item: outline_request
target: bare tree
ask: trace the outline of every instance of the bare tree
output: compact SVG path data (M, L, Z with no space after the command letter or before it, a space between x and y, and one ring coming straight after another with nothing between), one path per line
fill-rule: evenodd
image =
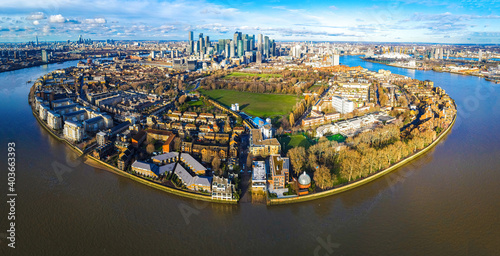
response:
M329 169L325 166L321 165L314 173L314 180L317 185L322 189L327 189L332 187L333 185L333 180L332 175Z

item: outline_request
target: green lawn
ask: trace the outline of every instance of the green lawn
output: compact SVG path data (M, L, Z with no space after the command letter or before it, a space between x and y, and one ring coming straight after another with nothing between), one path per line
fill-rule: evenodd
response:
M301 134L298 134L289 136L287 135L278 137L278 139L283 148L284 153L288 152L289 149L300 146L301 147L305 147L303 148L308 149L311 145L311 144L305 136Z
M266 80L272 77L282 77L282 75L280 74L264 74L254 73L236 72L232 72L232 73L224 77L225 78L230 78L234 77L241 78L248 78L256 76L266 79Z
M200 100L196 101L190 101L188 102L189 106L202 106L203 104L204 103Z
M259 93L243 92L232 90L224 90L221 89L217 90L200 90L201 93L225 105L230 108L231 104L239 102L240 110L250 115L260 117L269 117L277 115L288 115L299 99L299 98L293 95L267 94Z
M346 139L343 135L339 134L335 134L333 135L325 137L330 141L336 141L340 143L345 141Z

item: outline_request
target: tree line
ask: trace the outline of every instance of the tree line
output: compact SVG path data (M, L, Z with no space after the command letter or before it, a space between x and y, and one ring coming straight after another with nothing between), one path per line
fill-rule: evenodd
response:
M382 170L420 150L432 143L436 138L436 132L432 129L425 129L413 128L410 133L400 133L401 124L391 124L389 125L377 128L372 131L361 133L356 136L347 139L345 145L341 145L334 141L329 141L324 137L320 139L318 143L306 149L303 147L296 147L289 150L287 155L290 159L294 171L295 177L304 171L310 172L317 186L323 190L329 189L337 185L345 184L368 176Z

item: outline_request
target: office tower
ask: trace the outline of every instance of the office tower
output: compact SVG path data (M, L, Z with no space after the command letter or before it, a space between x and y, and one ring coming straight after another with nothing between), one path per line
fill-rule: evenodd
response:
M209 36L205 36L205 40L204 41L205 47L209 47L210 45Z
M226 43L225 45L225 40L223 39L219 39L218 42L218 54L222 53L225 49Z
M229 44L225 44L225 50L224 52L225 58L229 58L230 54L230 46Z
M249 40L245 38L241 41L243 41L243 50L244 52L249 51L249 44L248 46Z
M234 35L233 41L235 41L235 45L238 41L239 40L243 39L242 38L242 33L240 32L235 32Z
M257 64L261 64L262 62L262 55L260 51L257 51L256 56L256 62Z
M191 55L194 51L194 47L195 49L194 44L195 46L194 42L194 41L191 40L190 42L189 40L189 52Z
M238 57L244 56L243 55L244 53L243 42L241 39L237 41Z
M269 38L270 37L266 36L264 38L264 54L263 54L266 58L269 57Z
M201 54L202 52L203 47L204 49L204 45L203 42L204 40L201 36L198 41L198 50Z
M271 45L272 45L271 52L271 56L277 56L276 51L276 43L274 41L273 39Z
M249 39L249 51L253 51L254 50L254 46L255 42L253 38Z
M36 36L36 46L38 46L39 45L38 36Z
M233 57L235 57L235 41L231 41L230 46L230 55L231 59Z
M482 61L482 57L483 53L482 50L479 50L478 57L478 61L481 62Z
M42 57L42 61L44 62L48 62L48 55L46 50L42 50L42 54L41 52Z
M152 59L155 59L156 55L155 56L155 51L151 51L150 56Z
M262 34L258 34L257 41L257 45L256 47L258 51L262 53L263 37L263 35Z
M193 41L193 31L189 31L189 41Z

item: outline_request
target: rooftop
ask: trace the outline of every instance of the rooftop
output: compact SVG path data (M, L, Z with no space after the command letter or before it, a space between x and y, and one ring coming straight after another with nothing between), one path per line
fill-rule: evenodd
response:
M252 176L252 181L265 181L266 179L266 169L265 162L263 161L253 161L252 164L253 173Z
M180 156L183 161L188 165L195 171L201 171L206 170L206 168L194 158L189 154L185 153L182 153Z
M153 156L152 159L155 160L160 161L160 162L168 160L179 156L179 153L177 152L168 152L170 153L160 154L162 155Z
M251 144L256 146L263 145L275 145L279 146L280 145L277 139L275 138L266 139L264 140L260 129L251 129L251 137L252 139Z
M289 158L285 157L281 157L280 155L271 155L270 158L270 165L272 173L273 176L277 176L284 175L283 170L289 170Z

